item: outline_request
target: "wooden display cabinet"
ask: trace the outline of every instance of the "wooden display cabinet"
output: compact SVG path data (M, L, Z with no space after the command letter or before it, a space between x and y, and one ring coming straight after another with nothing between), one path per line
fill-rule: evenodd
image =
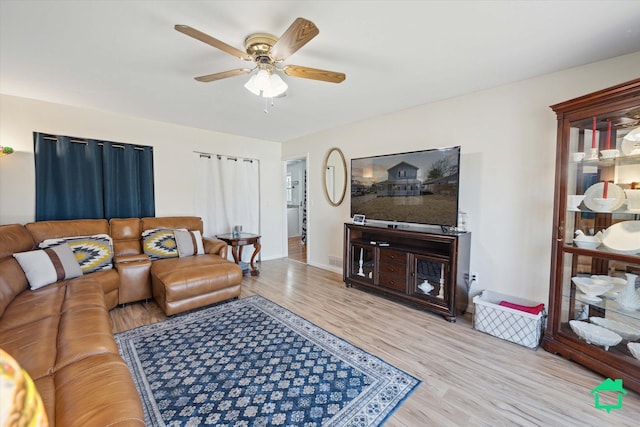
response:
M640 252L635 250L617 251L611 241L591 249L577 246L573 241L576 230L591 235L614 226L632 231L640 224L640 210L630 208L624 190L631 189L633 182L640 182L640 153L633 136L640 131L640 78L591 94L552 106L558 120L554 214L549 305L549 315L542 345L544 349L572 360L609 378L622 379L625 388L640 392L640 361L633 357L627 345L630 341L624 337L619 344L608 347L589 343L575 334L570 322L575 321L590 323L616 321L640 332L640 309L623 308L621 297L625 288L622 284L600 296L586 295L574 284L573 277L589 278L593 275L607 276L604 280L611 281L611 277L628 280L627 273L640 273ZM616 198L612 212L601 206L605 190L604 181L608 181L606 198ZM607 143L610 149L619 149L618 156L604 158L601 151L607 149ZM633 234L625 232L627 243L635 241ZM583 160L575 153L586 153Z
M344 229L345 236L343 280L349 286L355 285L376 291L391 297L413 304L442 315L449 321L454 322L458 313L465 313L468 301L470 243L471 233L444 233L437 230L427 232L416 228L392 228L368 225L364 226L346 223Z

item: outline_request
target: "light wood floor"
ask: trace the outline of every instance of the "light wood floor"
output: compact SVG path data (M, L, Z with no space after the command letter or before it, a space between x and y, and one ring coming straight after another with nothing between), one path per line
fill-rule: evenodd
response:
M608 412L595 408L590 390L599 384L604 378L580 366L541 349L534 351L473 330L468 315L453 324L436 315L409 307L355 288L346 288L338 274L285 259L262 262L260 276L244 276L241 297L257 294L264 296L340 337L421 379L422 383L388 420L385 426L505 426L517 425L538 426L638 426L640 418L640 396L630 391L623 399L623 408ZM162 320L164 316L154 302L132 304L111 311L115 332Z
M307 255L306 251L307 245L302 243L300 235L295 237L288 238L288 258L292 260L298 261L307 264Z

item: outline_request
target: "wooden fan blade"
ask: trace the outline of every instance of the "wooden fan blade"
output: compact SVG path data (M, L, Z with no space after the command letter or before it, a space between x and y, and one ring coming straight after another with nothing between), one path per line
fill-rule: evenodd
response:
M187 25L175 25L175 29L180 32L205 43L241 59L246 60L251 60L252 58L250 55L235 48L217 39Z
M285 66L283 70L285 74L293 77L297 77L317 80L335 83L340 83L345 80L346 76L345 74L336 72L312 68L293 65Z
M195 80L202 82L210 82L226 78L248 73L252 71L251 69L241 68L243 69L236 69L218 73L195 77Z
M312 39L320 33L314 23L303 18L297 18L279 39L271 49L271 54L275 61L281 61L289 57Z

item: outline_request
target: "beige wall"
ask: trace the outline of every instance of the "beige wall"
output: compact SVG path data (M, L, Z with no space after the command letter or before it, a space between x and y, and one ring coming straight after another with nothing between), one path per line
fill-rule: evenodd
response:
M469 213L472 232L472 271L479 273L480 283L471 293L486 288L545 302L548 294L555 151L555 116L547 106L638 77L640 57L638 53L414 108L305 137L283 144L247 138L4 95L0 95L0 144L12 146L18 153L0 159L0 224L32 221L34 216L33 131L135 143L154 146L157 215L190 215L193 211L191 151L204 151L260 159L261 231L263 235L263 259L281 257L285 250L286 234L286 204L284 198L285 168L281 160L308 157L309 214L308 219L309 264L340 272L338 267L329 265L329 256L342 258L343 223L349 220L349 198L339 207L331 207L324 198L322 168L325 155L333 145L342 148L348 163L351 158L457 145L462 145L460 209ZM279 181L281 186L268 185Z
M4 95L0 95L0 145L12 146L16 153L0 159L0 224L29 222L35 219L35 179L32 135L34 131L154 146L156 216L179 215L193 215L194 207L192 152L197 151L260 159L260 187L255 189L261 207L262 259L281 257L283 252L281 220L282 190L269 184L279 181L281 176L281 143L253 139L114 114Z
M639 77L640 56L639 52L633 54L410 109L305 137L283 144L283 159L309 153L309 264L341 271L329 265L329 256L342 257L343 222L350 220L348 195L341 207L331 207L324 198L321 185L323 158L331 146L342 148L349 165L351 158L457 145L462 145L460 209L469 213L472 234L471 271L479 273L479 284L471 290L473 294L485 288L543 302L547 302L550 265L556 131L556 117L547 106Z

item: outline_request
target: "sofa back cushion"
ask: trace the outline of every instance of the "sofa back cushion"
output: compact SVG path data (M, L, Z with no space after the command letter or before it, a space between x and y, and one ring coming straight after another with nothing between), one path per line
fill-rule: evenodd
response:
M142 231L141 226L141 220L138 218L114 218L109 221L110 234L113 240L115 256L134 255L142 253L141 244L141 235Z
M109 233L109 227L106 219L81 219L77 220L44 221L28 223L25 226L30 233L36 245L47 239L81 236L86 236Z
M152 217L142 218L141 223L142 231L153 229L186 229L190 231L199 231L202 235L203 229L203 225L201 217L187 216L179 216L177 217Z
M28 287L26 276L18 263L13 257L13 253L28 251L34 249L34 242L26 228L22 225L18 224L12 224L8 225L0 225L0 318L9 304L21 292Z

